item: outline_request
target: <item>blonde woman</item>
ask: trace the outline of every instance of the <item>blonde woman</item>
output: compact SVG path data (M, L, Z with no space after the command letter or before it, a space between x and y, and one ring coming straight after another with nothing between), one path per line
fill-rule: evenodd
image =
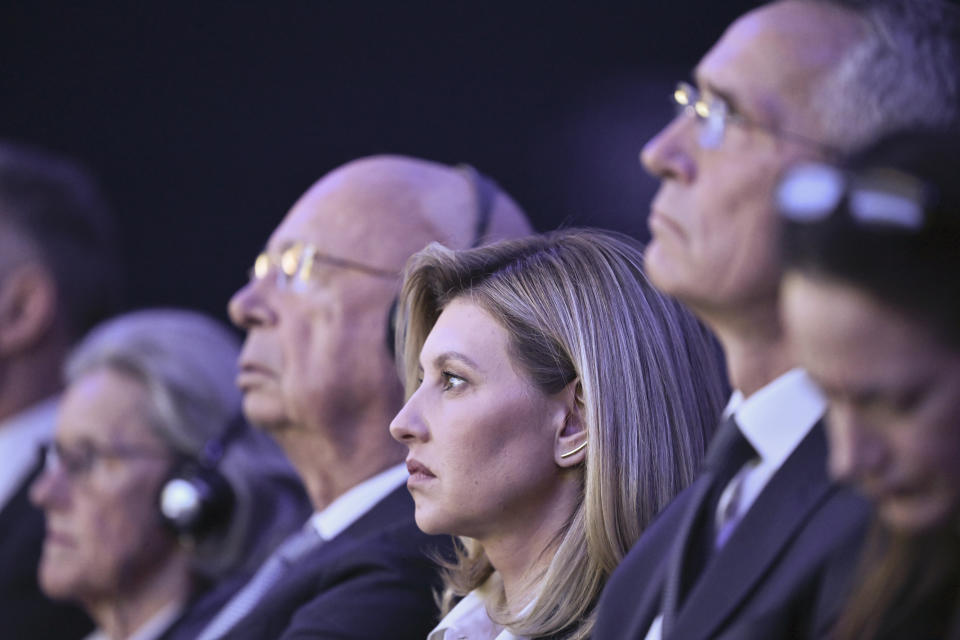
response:
M415 501L417 525L426 532L459 535L462 548L446 574L442 606L444 618L428 639L587 638L592 631L594 604L607 577L658 511L693 478L724 395L720 361L710 337L688 312L650 287L642 269L641 246L625 236L598 231L569 230L456 253L434 244L410 259L400 303L397 350L409 400L390 426L394 438L408 446L409 488Z

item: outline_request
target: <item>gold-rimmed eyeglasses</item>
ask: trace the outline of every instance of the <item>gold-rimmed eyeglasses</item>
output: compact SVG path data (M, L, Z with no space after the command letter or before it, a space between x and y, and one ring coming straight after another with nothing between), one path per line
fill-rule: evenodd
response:
M679 82L672 95L672 100L677 110L678 115L687 115L695 117L700 126L698 142L702 148L712 149L720 146L724 139L728 125L732 124L761 130L773 136L811 147L830 157L840 156L840 150L809 137L760 123L735 112L724 98L706 91L702 93L695 87L686 82Z
M400 276L400 272L369 265L360 262L323 253L312 243L296 242L284 247L278 254L272 254L266 251L260 253L256 258L249 277L253 281L259 281L274 273L276 284L282 288L295 288L302 287L310 281L318 263L356 271L380 278L394 279Z

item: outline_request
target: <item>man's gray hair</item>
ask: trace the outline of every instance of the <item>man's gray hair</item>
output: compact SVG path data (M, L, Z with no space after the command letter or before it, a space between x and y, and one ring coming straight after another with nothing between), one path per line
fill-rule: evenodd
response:
M176 456L202 461L206 444L223 436L233 421L240 419L240 394L235 385L238 340L224 325L197 312L159 308L121 315L96 327L73 351L64 367L68 384L93 371L106 367L129 375L143 384L149 396L148 424ZM213 578L238 568L253 568L277 540L306 519L306 500L298 479L277 446L261 432L246 428L227 444L225 455L217 466L230 484L237 498L229 524L200 542L194 551L195 565L200 574Z
M849 152L888 132L902 129L959 128L960 122L960 8L944 0L805 0L836 6L853 12L862 17L867 27L865 37L852 47L814 94L811 107L817 112L823 130L824 142Z

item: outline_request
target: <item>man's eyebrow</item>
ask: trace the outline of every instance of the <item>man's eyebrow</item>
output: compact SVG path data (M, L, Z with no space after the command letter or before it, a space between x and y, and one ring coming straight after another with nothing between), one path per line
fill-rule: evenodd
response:
M281 253L299 244L303 244L302 242L296 239L292 238L287 238L274 242L273 248L277 253Z
M714 85L708 83L704 85L705 90L725 103L729 109L729 112L736 114L743 114L745 113L741 103L728 91L717 87Z
M729 108L732 113L745 114L742 103L728 90L719 87L712 82L702 77L698 70L694 70L694 82L702 92L706 92L722 100Z

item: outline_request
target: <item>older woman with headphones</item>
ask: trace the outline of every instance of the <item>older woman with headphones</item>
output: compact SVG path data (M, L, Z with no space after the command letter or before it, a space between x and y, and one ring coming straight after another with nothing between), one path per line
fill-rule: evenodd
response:
M41 587L51 598L78 601L99 626L92 639L172 640L192 637L279 539L305 519L307 504L300 483L278 449L266 437L250 429L239 419L240 396L234 384L238 345L232 334L220 324L193 311L151 310L121 316L94 329L73 352L66 365L67 388L61 401L54 440L45 447L45 468L31 489L31 499L46 512L47 530L39 571Z
M643 273L641 246L623 235L575 229L464 251L451 251L434 244L410 259L401 297L397 352L409 399L391 424L392 436L408 446L409 487L416 505L416 522L425 532L459 535L460 553L447 569L442 621L428 638L506 639L520 636L583 639L591 634L596 600L607 577L658 511L693 478L724 396L720 361L710 337L689 313L651 287Z

